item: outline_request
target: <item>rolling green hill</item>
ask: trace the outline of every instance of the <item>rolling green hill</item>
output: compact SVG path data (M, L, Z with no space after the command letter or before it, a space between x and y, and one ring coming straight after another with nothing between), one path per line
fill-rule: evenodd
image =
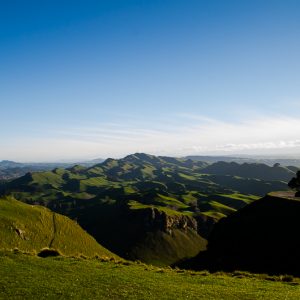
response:
M0 198L0 250L6 250L17 249L24 252L31 252L38 253L45 248L54 249L63 255L72 256L82 256L92 257L96 256L112 258L116 256L106 249L98 244L95 239L86 233L78 224L66 217L52 212L45 207L29 205L18 201L10 197Z
M250 166L257 172L250 172L242 177L235 174L247 173L244 165L235 164L236 173L226 172L229 168L225 168L217 174L213 174L211 167L205 162L167 157L158 157L141 153L137 153L118 160L110 159L90 167L76 166L66 169L57 168L46 172L28 173L24 176L7 183L2 188L4 194L13 195L19 200L32 204L37 204L45 206L56 212L66 215L74 219L102 245L121 256L130 259L140 259L146 262L164 265L168 265L185 258L194 256L197 252L205 250L206 238L216 222L271 191L287 189L287 180L295 174L291 169L261 165ZM260 172L271 174L268 178L273 180L264 180L257 177Z

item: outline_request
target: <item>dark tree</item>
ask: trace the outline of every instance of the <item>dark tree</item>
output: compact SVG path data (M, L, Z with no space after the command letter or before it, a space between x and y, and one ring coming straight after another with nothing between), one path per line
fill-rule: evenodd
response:
M296 197L300 197L300 171L298 171L296 175L296 177L292 178L290 182L288 184L289 187L295 190L296 190L296 194L295 195Z

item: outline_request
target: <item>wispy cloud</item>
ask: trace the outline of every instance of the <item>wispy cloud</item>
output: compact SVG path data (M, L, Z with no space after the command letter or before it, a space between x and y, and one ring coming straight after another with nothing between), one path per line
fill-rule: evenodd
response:
M212 154L232 154L236 153L253 154L271 154L300 153L300 120L283 116L251 118L237 122L225 122L199 116L182 115L182 119L188 118L189 122L182 121L172 125L162 122L158 123L151 127L142 123L138 124L122 123L107 124L103 123L96 126L67 128L47 132L43 138L20 139L3 146L0 151L1 157L10 159L45 160L106 157L118 157L135 152L146 152L154 154L169 155Z

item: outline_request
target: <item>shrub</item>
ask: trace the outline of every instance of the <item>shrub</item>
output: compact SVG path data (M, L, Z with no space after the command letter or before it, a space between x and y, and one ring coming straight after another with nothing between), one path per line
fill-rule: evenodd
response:
M282 275L281 277L281 281L286 282L292 282L294 279L295 278L291 275Z
M38 254L38 256L43 258L52 257L61 256L61 254L58 250L54 249L50 249L46 248L47 249L42 249Z

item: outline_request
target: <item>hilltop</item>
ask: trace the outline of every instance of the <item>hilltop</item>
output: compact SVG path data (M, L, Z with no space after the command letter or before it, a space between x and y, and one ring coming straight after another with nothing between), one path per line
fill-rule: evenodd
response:
M77 223L62 215L55 213L44 207L29 205L18 201L10 197L0 198L0 250L8 250L17 249L23 252L38 253L44 248L54 249L63 255L70 256L81 256L93 257L95 256L111 258L118 257L97 243L95 239L85 232Z

